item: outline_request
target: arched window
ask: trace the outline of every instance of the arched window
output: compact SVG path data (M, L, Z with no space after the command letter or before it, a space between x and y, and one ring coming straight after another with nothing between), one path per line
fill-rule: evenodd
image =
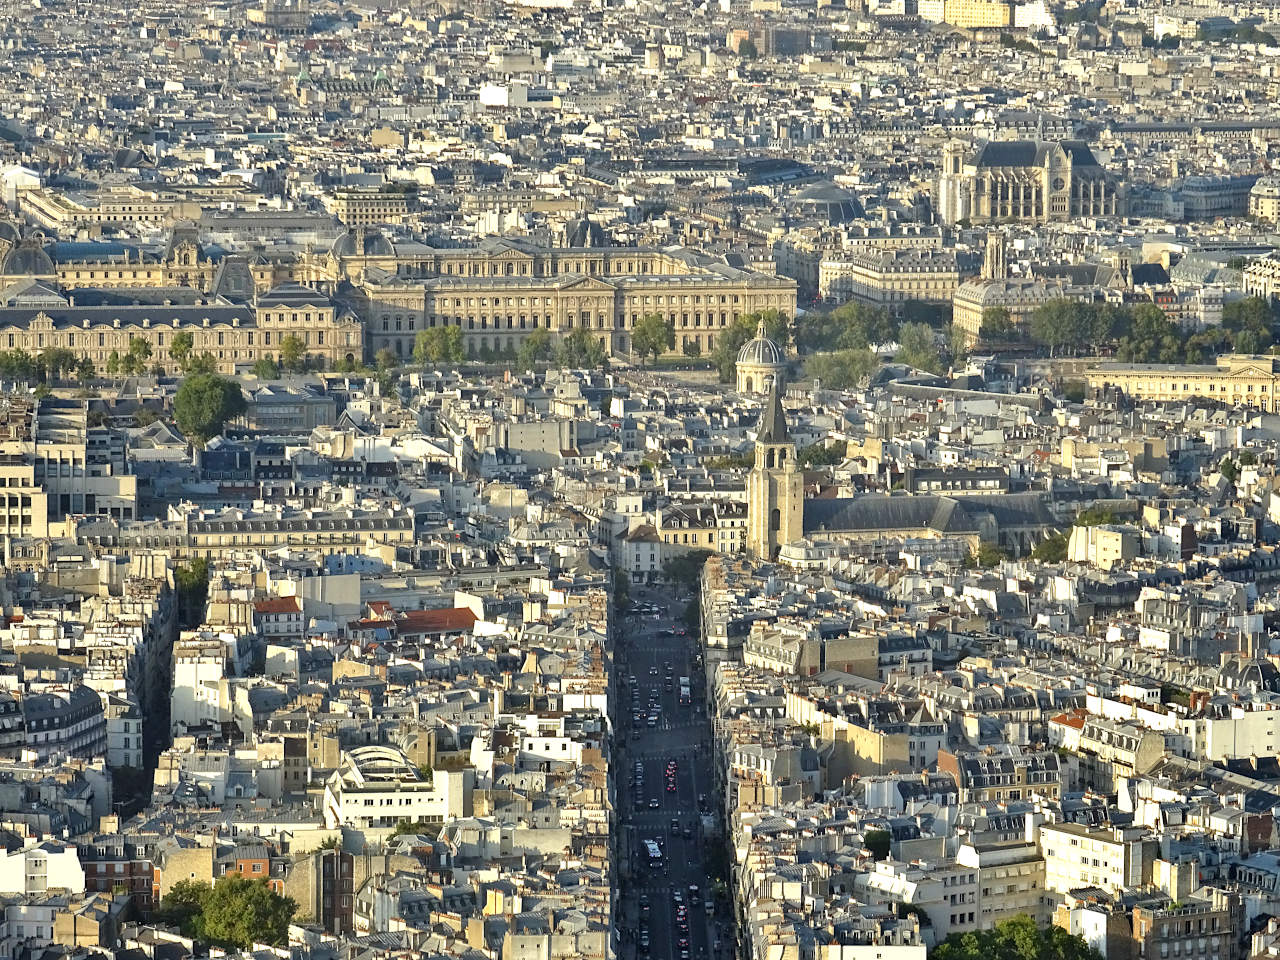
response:
M771 449L767 451L766 462L767 469L773 469L775 466L775 451Z
M771 511L769 528L771 532L776 532L780 530L780 509L776 508Z

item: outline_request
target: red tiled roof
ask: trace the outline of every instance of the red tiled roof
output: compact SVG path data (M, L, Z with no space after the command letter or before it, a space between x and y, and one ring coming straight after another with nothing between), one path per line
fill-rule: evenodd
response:
M278 597L256 602L255 607L256 612L260 614L274 614L297 613L301 611L301 604L297 597Z
M407 611L401 614L397 622L397 629L400 634L454 632L471 630L478 619L469 608L446 608L431 610Z

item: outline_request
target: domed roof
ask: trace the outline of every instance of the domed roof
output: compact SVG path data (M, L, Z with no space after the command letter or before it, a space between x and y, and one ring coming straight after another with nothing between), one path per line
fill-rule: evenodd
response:
M1280 672L1270 661L1251 658L1232 658L1222 665L1218 673L1218 686L1230 690L1249 689L1276 692L1280 687Z
M856 201L854 194L830 181L823 180L815 182L806 187L797 194L797 199L803 201L810 201L839 202L852 200Z
M337 237L330 246L330 252L336 257L385 257L394 256L394 246L381 232L360 227L354 227Z
M845 223L865 216L865 209L853 193L829 181L818 181L808 186L795 195L796 205L810 214L831 224Z
M770 366L781 367L784 363L782 352L776 343L766 336L764 321L762 317L758 324L756 337L746 342L739 351L735 362L742 364L749 364L759 366Z
M608 246L609 242L607 237L601 226L584 216L567 224L565 232L566 246L576 248L596 248Z
M21 238L19 227L10 221L6 220L0 220L0 242L7 242L12 245L16 246L19 242Z
M0 269L0 274L11 276L50 276L56 273L53 261L44 250L39 241L29 238L18 245L6 255Z

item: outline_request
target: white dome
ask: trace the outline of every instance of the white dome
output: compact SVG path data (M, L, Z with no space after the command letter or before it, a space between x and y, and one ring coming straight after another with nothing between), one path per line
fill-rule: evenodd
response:
M757 336L744 344L737 355L737 363L768 366L780 366L784 363L782 353L776 343L766 337Z

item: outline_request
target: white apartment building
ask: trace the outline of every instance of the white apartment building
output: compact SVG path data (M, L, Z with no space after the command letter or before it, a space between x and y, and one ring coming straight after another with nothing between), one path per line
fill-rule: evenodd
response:
M324 786L323 811L327 828L351 827L374 830L391 830L401 821L418 822L440 822L448 818L469 815L471 780L469 771L432 771L430 778L424 777L400 749L388 746L370 745L343 752L340 763Z
M40 894L61 889L77 896L85 892L85 874L75 847L55 841L45 841L0 856L0 894Z

